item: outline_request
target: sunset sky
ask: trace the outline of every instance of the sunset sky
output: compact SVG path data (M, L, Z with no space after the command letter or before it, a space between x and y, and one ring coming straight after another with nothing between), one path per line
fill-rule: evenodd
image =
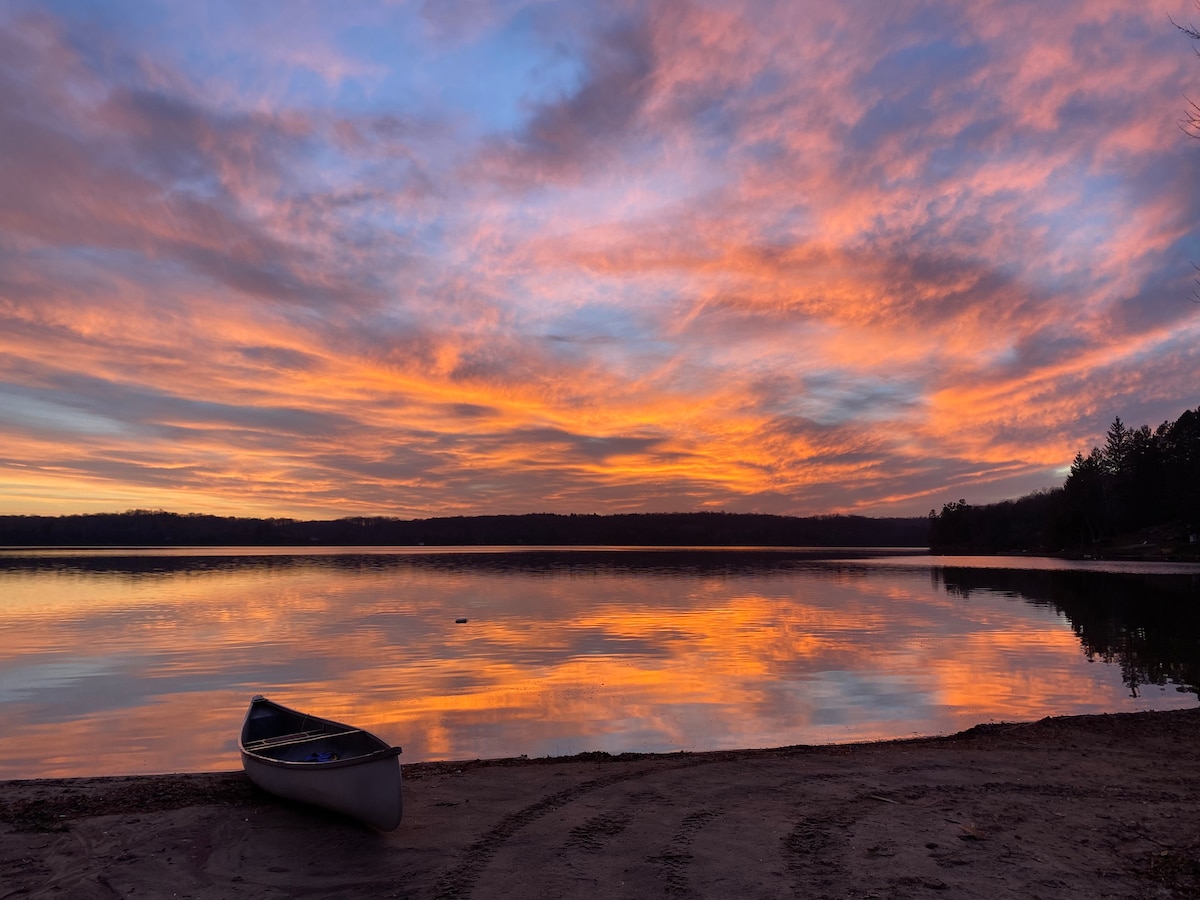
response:
M792 514L921 515L949 500L994 501L1061 484L1074 453L1100 443L1111 419L1154 426L1200 404L1200 305L1192 299L1200 245L1200 145L1179 128L1190 98L1200 100L1200 58L1172 22L1200 22L1192 0L945 0L930 2L568 2L165 2L0 0L0 513L52 514L150 508L235 515L418 517L481 513L729 510Z

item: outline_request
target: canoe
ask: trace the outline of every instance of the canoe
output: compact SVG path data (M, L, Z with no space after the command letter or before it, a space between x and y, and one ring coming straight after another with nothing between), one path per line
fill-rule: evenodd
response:
M275 795L342 813L385 831L395 829L401 821L403 807L399 756L402 751L367 731L285 707L258 695L251 700L240 734L239 747L245 772L254 784Z

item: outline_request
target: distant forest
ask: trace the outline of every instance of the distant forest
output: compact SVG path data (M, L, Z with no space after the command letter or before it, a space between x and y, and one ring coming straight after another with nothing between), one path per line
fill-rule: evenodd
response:
M406 520L384 517L357 517L326 521L305 521L282 518L259 519L137 510L120 513L57 516L0 516L0 546L17 547L293 546L469 546L473 545L618 546L926 547L929 523L925 518L872 518L856 516L823 516L804 518L754 514L700 513L589 515L538 514L452 517Z
M996 504L973 506L965 500L946 503L940 512L930 510L929 541L934 552L1022 552L1162 556L1198 558L1200 547L1195 536L1200 530L1200 408L1186 411L1174 422L1165 422L1153 431L1147 426L1131 430L1117 417L1107 432L1105 445L1076 455L1064 486Z

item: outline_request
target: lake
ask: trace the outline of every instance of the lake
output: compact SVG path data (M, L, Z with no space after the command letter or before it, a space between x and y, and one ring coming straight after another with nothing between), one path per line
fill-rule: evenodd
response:
M360 725L405 748L402 761L761 747L948 733L989 721L1030 720L1050 715L1194 707L1200 678L1200 566L975 558L819 550L473 549L298 549L224 548L192 550L0 551L0 710L0 778L230 770L240 766L235 740L248 699L259 692L285 704Z

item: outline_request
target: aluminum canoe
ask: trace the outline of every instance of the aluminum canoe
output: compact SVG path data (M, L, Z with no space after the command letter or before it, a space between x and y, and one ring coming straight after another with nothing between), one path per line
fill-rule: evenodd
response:
M241 730L239 748L245 772L254 784L278 796L339 812L386 831L395 829L401 821L403 808L400 762L401 747L394 747L369 732L348 725L291 709L259 695L252 699Z

